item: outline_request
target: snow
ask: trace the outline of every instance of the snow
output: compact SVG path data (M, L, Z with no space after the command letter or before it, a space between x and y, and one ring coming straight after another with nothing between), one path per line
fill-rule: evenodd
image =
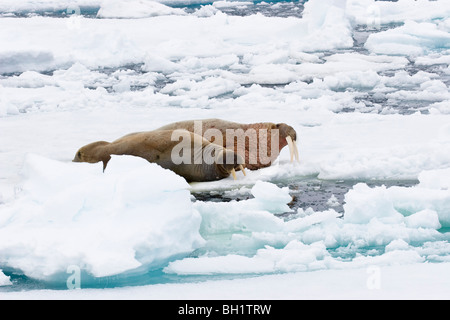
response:
M75 1L31 0L27 1L1 1L1 13L87 6L99 7L97 19L74 15L67 18L32 16L25 18L0 17L0 44L0 70L0 286L16 287L9 270L16 269L32 279L60 281L67 278L68 266L82 268L82 286L90 287L97 278L159 271L167 277L197 276L207 280L196 283L176 283L100 290L0 292L0 298L178 298L239 299L278 298L449 298L450 158L449 56L450 8L447 0L351 1L306 1L302 17L231 16L220 9L251 4L221 1L208 4L192 13L167 6L180 1ZM271 167L215 182L189 184L173 173L134 157L114 157L103 174L101 164L71 163L76 149L95 140L111 141L131 132L152 130L173 121L214 117L241 122L287 122L297 130L301 162L290 163L287 147ZM343 215L337 212L340 200L334 195L327 195L329 210L291 209L292 191L285 184L310 178L329 181L355 181L354 185L344 196ZM245 201L193 201L190 191L248 195ZM354 50L355 27L359 24L372 24L374 31ZM369 186L371 181L390 181L417 180L416 186ZM371 291L368 281L375 267L381 274L380 288ZM398 111L410 102L421 106L405 115ZM221 276L238 277L231 280L218 280Z

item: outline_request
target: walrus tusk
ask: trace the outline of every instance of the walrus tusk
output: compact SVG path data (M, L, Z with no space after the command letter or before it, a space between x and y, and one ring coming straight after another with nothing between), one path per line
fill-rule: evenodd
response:
M299 158L299 154L298 147L296 141L293 141L293 145L295 149L295 157L298 163L299 162L300 162Z
M293 162L294 158L295 147L293 143L292 139L289 135L288 137L287 135L286 140L287 141L290 153L290 161Z
M235 171L235 169L232 169L231 171L231 175L232 175L234 180L236 180L237 179Z
M246 175L246 173L244 168L243 165L240 165L239 167L243 173L244 175L245 177Z

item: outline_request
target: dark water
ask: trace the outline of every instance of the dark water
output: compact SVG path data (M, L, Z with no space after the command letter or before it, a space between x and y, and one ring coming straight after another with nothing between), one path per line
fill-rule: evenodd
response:
M362 182L371 187L383 186L390 187L394 186L409 187L415 186L419 182L416 180L371 180L367 181L351 180L322 180L315 178L299 178L296 180L292 180L288 182L281 182L271 181L279 187L289 187L290 194L293 198L292 202L288 204L290 211L277 215L283 217L289 217L291 214L296 213L299 208L306 210L310 208L317 212L332 209L339 213L344 214L345 194L357 184ZM203 191L201 192L192 192L195 199L201 201L223 202L248 200L254 197L250 194L243 193L236 194L214 191Z
M285 1L275 2L265 2L259 1L252 4L245 4L238 6L233 6L220 8L221 11L229 15L242 16L246 16L254 14L261 14L265 16L272 17L294 17L301 18L302 16L305 1L283 2Z

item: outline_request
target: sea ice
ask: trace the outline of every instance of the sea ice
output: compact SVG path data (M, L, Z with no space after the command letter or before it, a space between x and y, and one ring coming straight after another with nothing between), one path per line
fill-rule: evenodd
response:
M192 207L188 186L185 180L171 172L142 159L128 156L114 156L104 174L99 165L60 162L29 154L26 160L23 173L25 179L22 192L18 198L7 206L3 206L0 221L1 238L0 251L1 263L22 270L27 276L43 279L65 272L68 266L75 265L97 277L120 273L143 266L150 268L180 255L188 253L202 244L203 240L198 233L200 218L198 214Z
M306 245L296 240L292 240L283 249L278 249L268 246L257 251L256 255L252 257L248 257L236 255L231 255L215 257L209 257L189 258L172 262L163 270L168 273L187 274L234 274L287 272L292 272L319 269L324 268L319 261L323 260L325 256L329 256L325 246L320 242Z
M439 217L436 211L428 209L423 209L425 210L419 211L405 218L406 225L409 227L416 228L422 227L425 228L440 229L442 226L439 221Z
M5 275L4 274L0 268L0 287L3 286L7 286L12 285L12 283L10 279L11 278Z
M448 2L444 1L414 0L384 1L368 0L348 0L346 3L346 13L355 24L363 24L376 28L380 28L381 24L396 23L402 23L407 20L417 21L415 22L429 21L435 19L447 18L450 13L450 6Z
M450 248L447 229L450 225L449 166L450 131L448 81L450 9L448 0L350 1L308 0L301 18L266 17L261 14L240 17L225 14L220 7L240 4L219 2L204 6L192 14L148 1L105 1L2 0L0 12L28 11L89 5L99 7L99 18L80 17L76 20L35 16L0 19L0 42L9 44L0 48L0 265L15 268L32 278L49 279L75 265L95 277L163 267L172 274L277 273L311 271L285 277L236 280L226 287L233 293L236 282L263 288L267 279L274 285L284 279L276 294L295 297L290 279L309 284L304 290L315 290L323 277L353 279L354 270L362 271L365 282L367 267L401 265L392 275L403 275L405 270L438 270L442 279L446 269L434 264L406 265L426 261L449 262ZM76 148L95 139L110 141L130 132L151 130L171 121L219 116L238 122L289 122L298 132L302 163L290 165L286 149L272 167L247 173L246 178L188 185L184 180L161 168L136 159L115 157L103 175L101 165L69 163ZM332 210L290 209L291 189L275 186L311 177L360 181L345 196L344 215ZM193 201L187 189L253 195L253 199L225 202ZM419 179L419 184L412 187L369 187L367 181L372 180ZM414 101L425 114L400 115L398 110L407 102ZM225 284L186 285L198 293L205 288ZM201 3L206 1L163 0L162 4ZM363 34L357 48L353 49L355 32ZM367 25L370 30L356 31L355 25ZM328 206L338 204L336 197L329 197ZM317 269L327 271L310 278ZM0 284L8 281L0 271Z
M97 17L102 18L142 18L159 16L164 15L186 15L185 11L181 9L171 8L155 1L135 0L108 0L106 1L102 1L100 8L97 14Z
M445 240L448 237L437 230L449 226L448 215L450 203L450 195L445 187L449 177L445 169L421 173L424 182L414 187L369 187L363 183L358 184L346 194L343 218L333 210L321 212L300 209L286 220L276 215L276 211L268 212L268 203L272 201L281 205L288 202L288 190L281 189L272 184L258 182L251 191L255 198L238 202L221 203L197 201L194 206L202 216L201 233L206 242L198 258L187 258L171 262L164 270L168 273L184 274L273 273L340 268L357 268L374 264L379 265L410 264L424 261L432 254L423 248L428 242ZM447 246L433 252L433 259L443 259L447 254ZM438 175L444 178L430 187L425 178ZM381 247L381 252L364 251L369 247ZM342 260L342 256L353 258ZM334 248L335 254L330 253Z
M4 0L0 5L0 11L5 12L33 11L36 10L55 10L68 9L68 10L81 7L82 6L99 6L102 0L28 0L22 1L8 0Z
M379 54L417 56L427 54L436 50L445 50L450 48L450 34L444 30L440 30L435 23L425 22L419 23L412 21L406 21L404 25L396 28L376 33L370 35L365 44L365 47L371 52Z
M369 223L374 217L387 223L401 223L406 215L406 224L415 227L424 227L436 229L450 226L450 194L448 187L450 177L448 168L442 170L437 170L423 171L419 177L420 183L416 186L411 188L397 187L386 188L385 186L373 188L369 188L366 184L358 184L346 194L345 199L346 203L344 206L345 213L344 220L353 223ZM430 182L430 177L437 177L439 177Z

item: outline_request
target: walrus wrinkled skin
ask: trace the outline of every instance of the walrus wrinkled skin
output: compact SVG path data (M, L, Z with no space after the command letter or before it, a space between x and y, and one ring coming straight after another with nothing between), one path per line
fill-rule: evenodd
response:
M276 159L283 148L288 144L290 151L291 161L293 163L294 157L299 161L298 149L296 144L297 138L297 134L294 128L284 123L277 124L268 122L247 124L243 124L219 119L206 119L202 120L190 120L177 122L166 125L157 130L169 130L182 129L199 134L198 130L195 126L196 122L202 125L201 131L204 133L209 129L218 129L222 134L222 146L231 149L235 152L243 157L245 161L245 168L254 170L270 166ZM235 147L227 146L226 134L228 129L235 130L242 129L241 133L253 128L257 135L257 140L253 142L246 140L245 144L245 148L238 148L237 138L231 145ZM266 146L268 151L268 160L264 161L260 157L260 149L265 146L261 146L260 134L259 134L261 128L267 130L267 136L263 137ZM278 148L275 144L272 150L271 132L275 129L278 129ZM210 141L219 144L215 139L203 136ZM257 145L251 145L252 143Z
M157 163L162 167L173 171L184 178L189 182L213 181L225 178L232 174L235 179L235 169L241 168L244 163L244 159L232 151L210 142L202 137L186 130L156 130L154 131L133 133L118 139L110 143L105 141L99 141L84 146L77 151L73 160L75 162L85 162L92 163L103 162L103 170L105 170L112 155L129 155L141 157L152 163ZM186 163L174 163L172 151L176 148L180 146L180 141L189 141L188 145L190 157ZM208 162L201 159L203 154L210 154L212 160ZM174 136L179 138L176 141L172 141Z

